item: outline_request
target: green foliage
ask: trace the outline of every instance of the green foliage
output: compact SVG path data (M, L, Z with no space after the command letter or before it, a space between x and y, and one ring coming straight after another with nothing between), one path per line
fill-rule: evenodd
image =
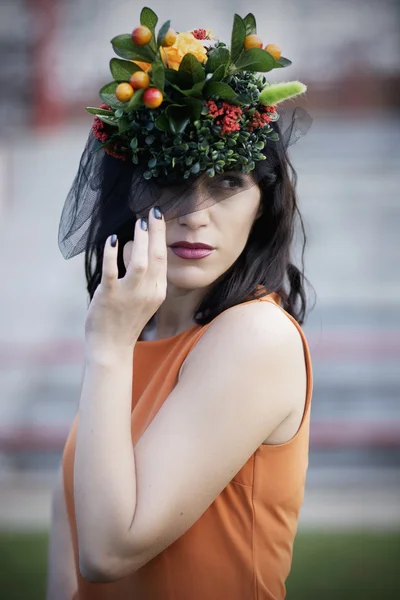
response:
M231 59L234 64L237 60L241 52L243 51L244 43L246 36L246 26L243 20L239 15L235 14L234 19L231 41Z
M152 64L152 68L151 77L153 86L160 90L162 92L164 92L165 82L165 69L163 64L161 60L157 60Z
M207 83L204 90L204 94L207 99L213 96L226 100L232 99L236 97L236 94L232 87L225 83L221 82L211 82L213 81Z
M253 14L249 13L243 20L245 24L246 30L246 36L248 35L257 34L257 29L256 20Z
M236 61L235 66L237 70L260 72L267 72L275 68L276 60L267 52L260 48L251 48L251 49L244 51Z
M158 18L156 14L150 8L144 7L141 12L140 19L140 23L145 26L149 28L152 33L153 37L155 36L155 28L158 22Z
M159 31L157 39L157 47L163 46L162 45L163 41L169 29L171 24L170 20L169 20L163 24Z
M132 97L129 101L128 103L124 103L124 112L129 113L143 105L143 101L142 98L145 90L144 89L140 89L136 91L135 92Z
M115 113L111 110L103 109L92 107L86 107L86 109L85 110L89 112L89 113L97 116L101 115L110 116L114 114Z
M184 57L180 65L179 70L179 74L185 73L191 80L191 85L195 85L197 83L202 83L205 79L205 72L203 67L199 60L192 54L188 53Z
M210 51L208 55L208 59L205 66L206 73L213 73L219 69L222 65L226 67L229 63L230 59L230 53L228 49L223 47L218 47Z
M143 61L152 63L155 60L156 56L155 52L148 44L143 46L138 46L133 42L131 34L124 34L114 37L111 42L115 53L119 56L126 59Z
M110 59L110 70L113 77L115 81L120 82L128 82L133 73L143 70L139 66L132 62L131 61L114 58Z
M121 102L115 97L115 92L118 86L118 83L114 81L104 86L100 90L99 94L104 103L109 104L112 108L116 109L120 108L123 109L126 104Z

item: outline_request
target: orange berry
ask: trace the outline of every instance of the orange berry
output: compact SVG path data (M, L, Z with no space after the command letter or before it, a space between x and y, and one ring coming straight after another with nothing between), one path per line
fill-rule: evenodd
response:
M278 45L274 44L269 44L263 49L273 56L275 60L279 60L279 59L281 56L281 49Z
M146 107L154 109L158 107L162 104L163 100L163 95L161 91L156 88L148 88L143 95L143 102Z
M138 71L134 73L133 73L130 79L130 84L134 90L141 89L145 89L149 87L150 83L150 78L148 74L142 71Z
M262 40L259 36L255 34L251 34L246 37L244 43L244 49L247 50L255 47L262 48L263 44Z
M134 91L132 87L129 83L121 83L117 86L115 94L117 98L120 102L128 102L132 97L134 93Z
M167 32L162 43L163 48L164 47L169 47L173 46L176 40L177 35L175 31L171 27Z
M152 37L152 34L149 28L146 27L141 25L133 30L132 35L132 39L134 43L138 46L142 46L147 44L151 41Z

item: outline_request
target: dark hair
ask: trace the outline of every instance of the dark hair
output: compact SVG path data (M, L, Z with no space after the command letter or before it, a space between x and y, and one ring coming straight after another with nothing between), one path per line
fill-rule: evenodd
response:
M281 297L281 305L301 325L305 320L307 308L304 269L304 256L306 237L303 221L298 208L296 188L297 174L282 144L274 142L265 153L267 160L256 162L254 176L261 190L262 213L254 223L244 250L232 266L219 278L205 295L195 310L194 321L199 324L206 324L225 310L246 300L275 292ZM104 242L90 247L90 235L85 255L85 268L88 292L91 300L101 278ZM115 231L106 231L107 226L99 214L99 222L103 221L104 233L104 240L114 232L119 238L118 265L119 277L123 277L126 271L123 260L123 247L133 236L133 224L131 220ZM299 225L302 238L301 257L301 268L296 267L292 261L292 252L296 225ZM131 184L131 178L125 174L115 189L116 194L128 194ZM107 157L108 163L118 169L118 159ZM259 285L265 287L261 294Z

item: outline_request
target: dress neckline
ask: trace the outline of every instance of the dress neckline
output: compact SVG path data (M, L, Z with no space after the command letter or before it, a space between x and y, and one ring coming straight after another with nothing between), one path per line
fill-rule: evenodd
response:
M178 339L184 335L201 328L203 326L195 323L193 326L187 329L183 330L177 334L164 338L156 339L142 340L138 340L135 344L149 345L153 346L157 345L161 345L170 343Z

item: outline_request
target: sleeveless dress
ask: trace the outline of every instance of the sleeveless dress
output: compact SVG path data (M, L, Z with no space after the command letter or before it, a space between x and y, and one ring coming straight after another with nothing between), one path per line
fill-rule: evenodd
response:
M73 543L79 590L72 600L281 600L285 598L285 581L290 571L293 543L297 529L299 513L303 500L308 458L310 407L312 392L312 373L310 353L304 333L299 325L279 304L279 296L275 293L243 303L272 302L282 310L297 328L302 338L307 374L307 388L304 414L298 431L290 441L279 445L261 445L206 511L186 533L135 573L116 582L108 583L89 583L79 573L77 534L74 507L73 472L77 425L77 416L72 426L63 454L63 467L65 498ZM192 348L211 324L197 325L170 338L137 342L134 349L133 364L132 415L131 421L132 439L135 445L177 383L181 365Z

